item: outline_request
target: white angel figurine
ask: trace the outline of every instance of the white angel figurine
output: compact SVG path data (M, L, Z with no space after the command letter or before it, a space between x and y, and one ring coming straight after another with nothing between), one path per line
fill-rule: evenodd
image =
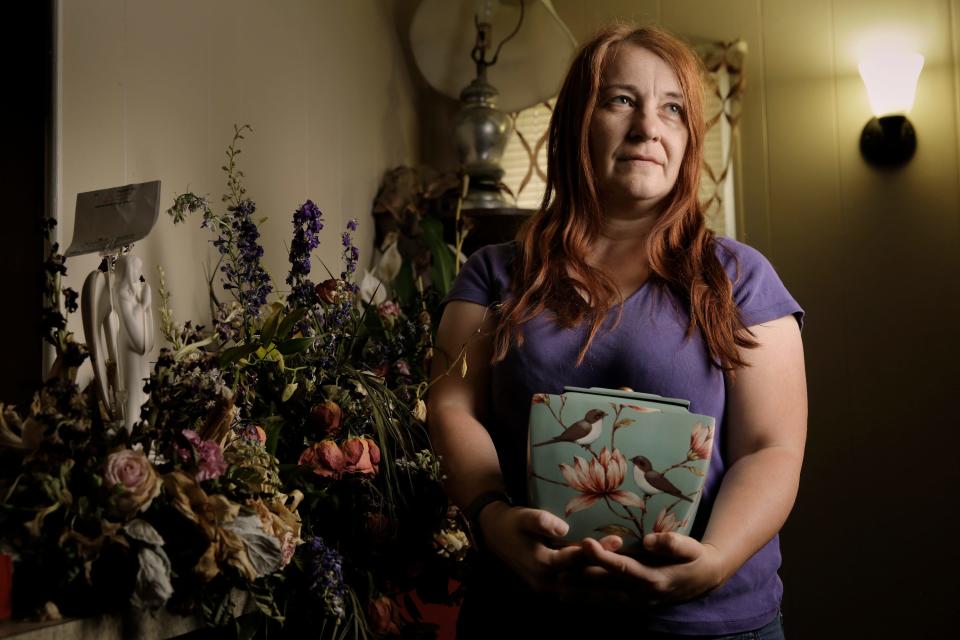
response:
M97 394L102 405L111 416L116 416L118 407L117 393L118 387L117 340L119 329L119 319L114 311L111 299L108 274L100 270L94 270L86 278L82 289L81 304L81 313L86 344L89 351Z
M115 295L120 327L117 344L123 381L124 399L124 423L129 432L140 416L140 408L147 399L147 395L143 390L145 382L149 375L149 365L147 357L153 348L155 339L155 330L152 306L152 294L150 285L143 279L141 258L131 255L126 255L119 258L116 265Z

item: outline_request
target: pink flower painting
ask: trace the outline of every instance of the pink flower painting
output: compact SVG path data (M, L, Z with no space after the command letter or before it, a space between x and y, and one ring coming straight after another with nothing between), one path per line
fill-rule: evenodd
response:
M713 435L714 431L713 426L707 427L698 422L694 427L690 439L690 446L687 455L688 461L709 459L711 454L713 442Z
M574 466L560 464L560 470L568 486L580 493L569 501L565 508L565 516L588 508L601 499L611 499L623 505L643 508L646 504L637 494L619 489L627 474L627 461L617 448L610 452L605 446L598 457L588 462L579 456L575 456Z
M657 516L652 533L670 532L675 531L686 525L686 520L679 520L673 512L668 513L666 507L660 510Z

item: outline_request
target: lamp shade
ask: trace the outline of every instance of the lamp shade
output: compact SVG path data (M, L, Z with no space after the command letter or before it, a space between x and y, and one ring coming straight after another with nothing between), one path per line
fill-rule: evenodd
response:
M913 108L918 80L924 61L923 56L918 53L878 53L860 63L859 70L866 87L871 108L875 116L906 115Z
M507 112L518 111L543 101L557 94L576 44L570 32L557 15L549 0L526 0L523 22L517 35L503 46L496 64L487 69L488 80L499 92L497 107ZM454 99L459 99L461 92L477 75L476 66L470 55L476 40L474 19L477 3L473 0L423 0L414 15L410 30L411 47L417 65L427 82L436 90ZM519 0L487 0L487 8L492 26L492 44L493 48L515 29L520 16Z

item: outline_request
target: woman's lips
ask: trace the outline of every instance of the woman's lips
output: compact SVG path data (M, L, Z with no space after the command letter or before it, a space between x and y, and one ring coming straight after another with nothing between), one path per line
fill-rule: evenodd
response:
M660 165L660 162L651 158L646 157L642 156L629 156L618 159L620 160L618 161L625 162L641 164L651 164Z

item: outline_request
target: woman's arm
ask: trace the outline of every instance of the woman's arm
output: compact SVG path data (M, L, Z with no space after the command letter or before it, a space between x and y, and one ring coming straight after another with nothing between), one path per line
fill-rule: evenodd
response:
M488 432L481 422L486 416L492 347L492 323L486 308L474 303L453 301L446 306L438 331L438 349L433 359L432 376L436 381L430 391L428 399L428 424L434 449L441 457L447 493L456 504L466 509L478 496L491 491L505 491L505 485L496 449ZM543 539L565 534L568 528L564 521L546 511L508 506L505 502L494 502L483 508L478 519L484 544L534 588L546 591L556 585L550 577L555 569L583 554L576 546L557 551L543 545ZM465 350L466 372L458 358Z
M737 370L735 380L729 387L725 428L727 453L730 464L721 484L702 542L674 533L648 534L644 539L645 549L671 558L673 563L660 567L648 566L615 552L623 542L615 537L584 541L584 550L606 570L587 569L587 578L612 587L611 580L638 592L649 601L660 602L678 601L694 598L722 584L779 531L793 506L797 492L807 428L807 403L803 353L798 324L791 315L750 328L760 346L741 352L748 365Z

